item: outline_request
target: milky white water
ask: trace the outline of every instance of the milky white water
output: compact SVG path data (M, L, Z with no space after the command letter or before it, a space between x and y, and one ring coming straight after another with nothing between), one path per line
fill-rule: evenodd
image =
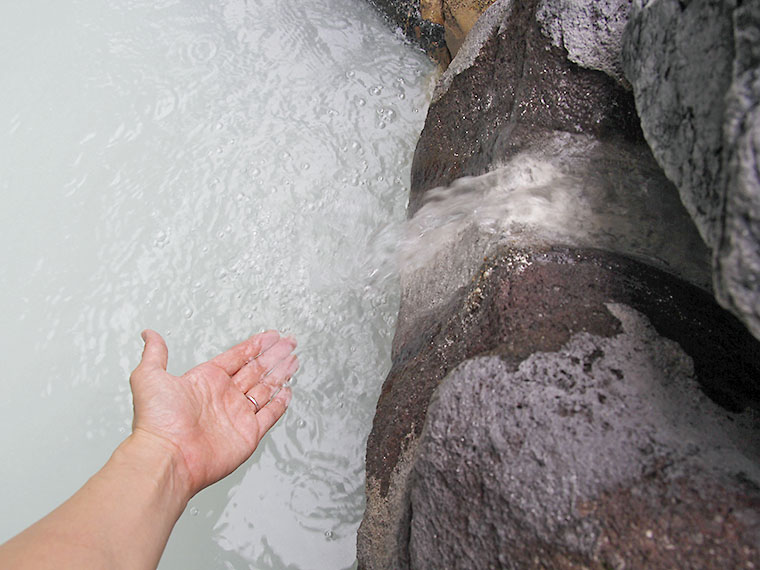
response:
M432 87L433 69L426 58L393 35L363 0L71 1L33 0L0 5L0 256L2 395L0 399L1 542L63 501L99 467L130 430L131 404L127 378L141 352L140 330L149 326L164 334L170 349L169 372L179 373L257 331L274 326L298 337L301 365L290 410L257 451L236 473L193 499L175 530L160 567L167 569L254 568L338 569L355 564L355 533L363 512L364 448L381 382L387 370L399 295L390 255L405 208L411 156Z

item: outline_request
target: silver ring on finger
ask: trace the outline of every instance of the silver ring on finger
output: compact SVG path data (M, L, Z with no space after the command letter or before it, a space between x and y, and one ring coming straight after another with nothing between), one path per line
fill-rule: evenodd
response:
M246 394L245 393L246 398L255 406L255 412L256 414L259 410L260 412L260 407L258 403L254 397L250 395Z

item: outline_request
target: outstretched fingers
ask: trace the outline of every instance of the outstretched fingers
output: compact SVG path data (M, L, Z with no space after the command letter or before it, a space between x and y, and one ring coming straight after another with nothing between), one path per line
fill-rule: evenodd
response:
M259 426L259 434L261 438L282 416L286 410L292 398L292 392L288 386L284 386L269 402L262 406L255 416Z
M266 350L251 360L240 369L233 379L237 386L245 393L255 386L280 366L284 360L286 365L295 359L297 369L297 360L292 353L296 346L296 340L290 337L281 338ZM286 377L280 384L288 379Z
M250 400L252 397L260 409L267 404L282 386L289 381L298 368L298 360L296 356L292 354L279 362L272 370L257 383L252 386L246 393Z
M280 340L280 336L278 332L273 330L269 330L255 335L224 352L209 361L222 369L231 377L238 373L242 367L255 358L268 350Z

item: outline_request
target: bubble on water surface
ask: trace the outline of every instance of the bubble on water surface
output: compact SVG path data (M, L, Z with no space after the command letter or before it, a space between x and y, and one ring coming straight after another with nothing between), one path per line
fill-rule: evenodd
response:
M391 330L379 335L395 306L369 307L378 290L395 291L391 254L375 245L380 229L404 220L405 185L388 185L391 175L406 179L423 116L410 110L425 106L430 81L417 78L417 67L433 72L424 55L395 39L375 13L353 1L302 2L263 0L261 7L240 1L157 4L146 0L99 4L96 10L83 9L51 29L59 53L78 55L75 67L44 56L27 60L59 64L13 76L20 88L0 94L0 114L13 129L9 140L11 176L31 183L19 200L19 224L9 223L7 243L23 243L3 294L12 300L19 290L30 298L20 338L41 338L35 358L12 349L4 362L14 370L16 360L33 361L38 378L57 378L49 416L65 418L68 428L6 439L4 453L20 457L28 476L8 484L9 489L32 483L38 490L47 464L13 446L30 435L58 461L68 460L61 453L102 454L128 432L131 403L111 397L124 388L142 350L139 328L154 328L168 341L170 373L180 374L254 333L268 328L289 329L298 339L301 364L290 412L267 436L254 457L231 476L194 498L192 506L213 516L179 522L162 559L161 569L224 566L306 570L349 567L354 563L355 534L363 508L363 455L376 397L389 363ZM72 466L59 488L74 488L100 456ZM45 387L10 386L12 401L37 401ZM77 406L101 411L102 423L82 428ZM33 507L37 513L65 498L46 489ZM10 56L22 61L33 44L9 41ZM63 99L72 102L58 118L33 107L36 100L55 110ZM289 492L299 484L318 491L316 496L303 492L288 503ZM45 254L45 280L29 263ZM40 92L34 78L43 77L57 89ZM392 107L397 116L379 117L375 107ZM43 237L47 221L56 236L72 236L66 240ZM77 191L66 199L52 189L73 187ZM84 448L60 443L69 432ZM26 508L12 495L3 504ZM22 149L39 148L32 161ZM68 390L76 381L88 391ZM23 225L27 209L35 223ZM0 28L7 31L9 19L0 18ZM28 228L43 229L39 239ZM402 86L407 100L396 98Z

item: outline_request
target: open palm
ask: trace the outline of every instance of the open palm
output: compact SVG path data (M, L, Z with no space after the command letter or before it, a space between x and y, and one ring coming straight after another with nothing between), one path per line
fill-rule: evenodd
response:
M262 437L283 414L291 398L290 388L283 386L298 368L297 357L292 353L296 345L295 339L282 337L275 331L260 333L178 377L166 372L168 348L158 333L148 330L143 333L145 347L141 361L130 377L135 407L133 431L156 439L181 458L185 466L189 489L194 493L228 475L252 454Z

